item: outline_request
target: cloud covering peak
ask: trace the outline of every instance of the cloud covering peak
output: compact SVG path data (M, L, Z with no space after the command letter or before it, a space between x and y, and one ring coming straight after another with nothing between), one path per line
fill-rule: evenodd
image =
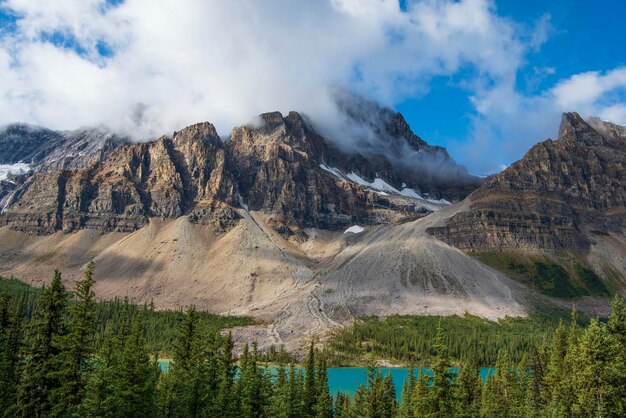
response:
M491 141L492 129L503 129L503 113L514 113L536 98L521 97L514 87L516 75L528 50L539 47L545 39L547 19L527 28L497 14L495 3L485 0L439 1L408 1L405 6L394 0L237 1L175 0L59 0L55 1L7 0L0 3L6 23L0 33L0 124L22 120L56 129L70 129L85 125L103 124L140 138L150 138L204 119L213 122L221 134L263 112L299 110L318 124L331 127L339 123L332 92L338 85L391 107L400 101L425 95L433 78L464 73L463 82L477 109L473 141ZM567 92L555 92L553 103L570 104ZM610 111L619 116L626 112L617 108ZM478 165L469 155L467 162Z

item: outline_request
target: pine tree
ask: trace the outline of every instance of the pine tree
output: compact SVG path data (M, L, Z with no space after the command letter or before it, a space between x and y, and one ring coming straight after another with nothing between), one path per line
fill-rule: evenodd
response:
M22 343L22 332L23 320L26 298L24 294L15 299L13 304L9 303L8 293L0 297L0 332L0 411L7 411L13 408L16 402L18 384L19 382L19 370L20 350Z
M315 378L316 387L316 402L314 410L316 418L332 418L333 414L333 402L329 392L326 360L323 355L319 356L316 379Z
M178 328L174 346L173 363L172 361L170 372L173 383L174 394L172 396L175 403L175 416L197 417L200 411L199 398L199 374L197 368L200 360L198 350L198 320L196 310L194 306L190 306L186 312L183 321Z
M118 379L115 385L114 403L116 404L118 416L139 417L153 417L156 413L156 385L159 377L160 369L157 360L151 360L145 345L144 313L136 314L133 320L130 335L126 338L123 350L118 361Z
M302 396L303 390L303 381L301 372L297 372L293 363L291 363L289 368L288 399L288 403L289 417L294 418L301 417L304 401Z
M479 417L480 413L480 404L482 396L482 388L483 384L480 376L478 364L478 358L475 350L470 356L467 362L462 366L459 374L456 379L455 391L454 395L457 406L456 416L460 417Z
M384 418L391 418L397 415L397 405L395 387L393 381L392 375L388 373L383 380L382 389L382 405L381 412L380 416Z
M412 406L415 416L427 416L433 412L432 406L432 402L430 402L430 389L429 387L431 380L427 373L425 371L421 370L415 387L412 394Z
M258 355L255 342L253 346L253 352L250 356L248 345L244 346L244 351L241 360L241 375L237 383L239 388L241 403L241 412L240 416L250 418L262 417L264 413L263 380L262 372L258 366Z
M80 416L81 414L78 408L84 397L84 389L88 378L88 374L92 368L91 360L93 353L93 344L92 340L96 325L94 317L95 311L95 296L92 289L95 282L93 276L95 265L92 260L87 266L84 279L77 283L75 295L76 299L74 303L69 305L67 326L68 332L60 341L60 347L61 351L58 357L59 365L58 379L61 385L49 395L52 406L52 415L59 416Z
M607 324L609 333L614 345L614 349L617 355L613 362L611 369L610 379L609 383L612 389L617 393L621 393L625 395L617 398L616 398L611 406L611 410L618 416L626 416L626 304L621 296L616 294L614 303L612 305L612 311Z
M405 381L403 386L401 404L399 410L399 417L404 418L411 418L414 416L413 401L413 392L417 384L417 380L414 369L412 366L409 370L409 373Z
M451 415L454 405L453 394L454 390L453 385L454 377L450 371L451 365L447 352L447 348L443 340L443 332L439 324L433 346L435 353L434 362L432 368L433 373L432 382L432 386L429 392L429 397L430 407L428 408L431 412L429 416L436 417L446 417Z
M589 326L583 333L575 350L574 363L572 370L571 381L575 399L572 406L572 415L578 416L601 417L623 416L624 394L622 388L614 384L623 376L625 364L621 362L622 353L618 352L620 346L615 336L610 334L607 326L600 323L596 320L592 320Z
M562 321L560 321L553 337L550 347L548 363L545 378L544 392L542 395L544 405L552 404L551 408L557 408L556 404L560 403L558 390L563 376L563 372L568 343L567 342L567 331Z
M368 411L368 389L363 385L359 385L354 395L354 400L353 405L354 403L353 411L354 415L360 418L369 416Z
M334 417L336 418L340 418L345 417L344 410L345 397L348 396L343 393L344 392L338 391L334 399Z
M316 373L315 366L315 356L314 341L311 341L309 349L308 355L305 361L305 377L303 399L303 415L306 417L311 417L315 416L315 409L317 390L315 377Z
M59 355L60 349L58 340L65 332L63 317L67 303L67 297L59 271L55 271L54 276L49 286L44 288L37 305L35 317L31 326L30 333L31 343L25 354L25 363L18 390L18 394L16 416L25 417L40 417L47 416L51 409L49 397L53 390L58 388L60 384L56 378L58 362L55 358Z
M270 416L280 418L290 418L289 407L289 384L286 370L281 361L278 366L276 379L274 385L274 395L271 399L270 410Z
M238 411L237 406L239 403L236 398L236 394L233 389L236 370L235 361L233 357L234 344L230 330L222 342L221 354L219 358L219 386L215 406L214 415L219 415L225 418L233 418L238 416Z
M81 406L81 410L85 416L92 417L110 417L115 416L116 406L114 400L116 387L115 383L119 380L119 361L120 353L117 338L113 331L113 326L108 326L100 348L95 355L94 361L95 365L93 372L89 375L85 392L86 396Z

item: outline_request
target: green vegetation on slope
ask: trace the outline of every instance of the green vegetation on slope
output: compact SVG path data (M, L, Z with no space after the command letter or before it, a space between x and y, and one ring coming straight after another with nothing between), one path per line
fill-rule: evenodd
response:
M375 317L369 317L355 323L351 326L337 332L329 342L330 351L336 354L332 357L333 363L360 364L368 355L390 359L403 363L428 365L432 355L431 344L440 325L445 331L442 338L448 348L452 360L458 363L466 360L475 353L480 364L485 366L494 365L499 353L506 353L512 361L518 361L534 347L543 344L558 324L558 318L539 315L533 315L527 318L509 318L496 322L470 315L441 317L433 316L400 316L394 315L381 320Z
M482 262L500 271L524 284L549 296L564 298L572 298L584 296L610 296L611 293L602 280L595 272L578 261L569 260L558 263L547 257L527 256L510 252L482 252L474 255Z

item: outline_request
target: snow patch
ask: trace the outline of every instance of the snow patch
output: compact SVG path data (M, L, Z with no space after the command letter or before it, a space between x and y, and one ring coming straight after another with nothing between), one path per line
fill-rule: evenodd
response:
M341 172L337 169L332 167L329 167L323 164L320 164L319 167L328 172L340 178L345 178Z
M244 210L249 211L249 210L248 206L244 203L243 198L242 199L241 195L238 195L239 204Z
M6 180L9 176L19 174L23 174L27 173L30 169L29 164L20 162L15 164L0 164L0 180Z
M402 183L402 190L399 190L389 184L384 180L378 177L375 178L373 182L369 182L353 172L344 175L339 169L320 164L319 167L328 172L341 179L346 179L369 189L382 196L388 196L392 194L398 195L433 204L438 206L424 205L431 210L436 210L440 208L439 205L451 205L451 203L444 199L431 199L423 197L413 189L407 188L405 183Z
M412 198L416 199L425 200L424 198L412 189L404 187L400 192L401 195Z
M346 233L352 233L356 234L360 233L364 231L364 228L360 226L356 225L355 225L348 228L344 231L344 235Z

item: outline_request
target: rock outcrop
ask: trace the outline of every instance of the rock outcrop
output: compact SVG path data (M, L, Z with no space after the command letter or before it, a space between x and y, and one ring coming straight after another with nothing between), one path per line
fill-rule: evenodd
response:
M430 228L429 232L438 238L461 249L474 251L523 249L557 251L570 250L587 252L596 234L606 234L610 231L620 231L626 224L626 128L596 119L586 122L577 113L565 113L563 117L558 140L547 140L532 147L522 159L488 181L468 197L468 208L451 217L443 226Z
M18 190L9 204L10 208L0 220L0 224L10 225L14 229L39 234L48 234L59 230L72 231L82 228L94 228L106 231L133 231L145 225L150 217L173 218L186 215L194 222L212 224L219 228L228 228L238 216L230 205L236 203L235 186L231 177L225 170L225 154L223 144L212 125L207 122L188 127L174 134L172 138L163 137L149 143L135 144L117 147L101 162L96 162L88 167L75 171L63 170L51 173L35 173Z

